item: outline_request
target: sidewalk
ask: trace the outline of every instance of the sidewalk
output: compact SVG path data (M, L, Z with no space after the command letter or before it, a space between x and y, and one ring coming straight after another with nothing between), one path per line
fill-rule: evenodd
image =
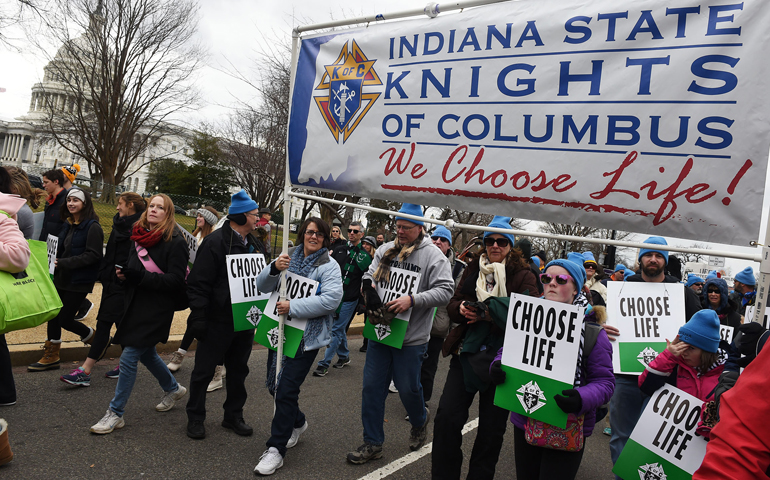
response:
M38 361L42 355L42 347L47 336L46 325L44 324L35 328L11 332L5 335L11 356L12 366L24 366ZM60 353L61 362L81 362L86 358L89 347L80 342L78 336L66 330L62 330L62 345ZM178 349L186 329L186 324L190 309L176 312L170 331L169 341L165 344L157 344L158 353L170 353ZM90 327L95 328L102 287L100 283L96 283L93 292L87 296L94 306L82 323ZM361 335L363 331L364 320L363 315L358 315L354 318L349 331L349 335ZM104 358L118 358L122 352L119 345L111 345ZM194 341L189 351L194 351L198 343Z

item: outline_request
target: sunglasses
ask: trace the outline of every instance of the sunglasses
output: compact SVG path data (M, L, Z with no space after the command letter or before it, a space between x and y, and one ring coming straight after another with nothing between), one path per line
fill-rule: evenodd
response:
M430 238L434 241L435 241L448 242L445 238L436 236L434 236Z
M691 285L696 286L700 286L700 287L704 286L704 283L700 282L696 283L694 283Z
M360 233L360 230L353 229L349 229L347 230L349 234L356 234Z
M543 285L548 285L554 280L556 280L557 285L566 285L569 281L574 279L569 275L563 275L565 274L557 275L552 275L544 273L540 275L540 280Z
M497 238L497 239L490 237L486 237L484 240L484 245L487 247L491 247L496 244L498 247L503 248L507 247L510 243L509 239L503 238Z
M586 264L584 264L584 268L587 269L589 269L596 270L596 266L594 264L590 263Z
M720 290L716 290L710 289L706 292L709 294L721 294Z

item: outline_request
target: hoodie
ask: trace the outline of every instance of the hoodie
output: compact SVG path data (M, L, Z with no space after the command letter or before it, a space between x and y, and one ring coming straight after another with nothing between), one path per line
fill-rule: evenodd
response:
M729 292L726 282L720 278L711 278L705 282L701 296L701 303L704 309L709 308L716 311L719 317L720 324L730 326L736 329L740 326L741 322L740 314L737 313L737 307L729 297ZM720 289L721 299L719 307L715 309L710 305L707 292L710 286L716 286Z
M402 263L397 257L390 266L416 272L421 274L417 292L414 296L414 304L404 339L403 346L412 346L426 344L429 340L434 311L434 307L446 306L454 292L454 283L449 262L445 255L437 248L433 244L429 236L423 236L422 241ZM363 279L373 280L373 276L384 254L395 245L392 241L384 244L377 249L368 271L364 274Z

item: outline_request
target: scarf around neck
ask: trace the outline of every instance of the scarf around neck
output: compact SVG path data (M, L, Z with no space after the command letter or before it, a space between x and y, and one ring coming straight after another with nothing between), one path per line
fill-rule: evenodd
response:
M482 302L491 297L507 297L508 293L506 287L506 275L505 264L496 262L490 263L486 254L482 254L479 259L479 275L476 284L476 294L478 301ZM487 287L488 283L494 283L490 291ZM488 275L492 275L492 282L488 282Z
M394 241L394 246L387 251L381 258L377 268L373 275L374 282L386 281L389 281L390 269L393 260L394 260L397 256L400 262L404 262L421 243L424 237L423 232L412 242L403 246L399 243L398 236Z
M145 248L149 248L155 246L162 238L162 232L160 229L148 230L140 226L139 223L135 223L132 230L131 240L135 241L139 245Z

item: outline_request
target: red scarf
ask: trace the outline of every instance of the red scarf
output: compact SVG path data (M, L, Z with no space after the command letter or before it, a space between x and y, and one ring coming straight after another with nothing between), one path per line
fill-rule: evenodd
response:
M132 231L131 239L144 248L150 248L157 244L162 238L162 232L160 229L148 230L140 226L138 222L134 224Z

